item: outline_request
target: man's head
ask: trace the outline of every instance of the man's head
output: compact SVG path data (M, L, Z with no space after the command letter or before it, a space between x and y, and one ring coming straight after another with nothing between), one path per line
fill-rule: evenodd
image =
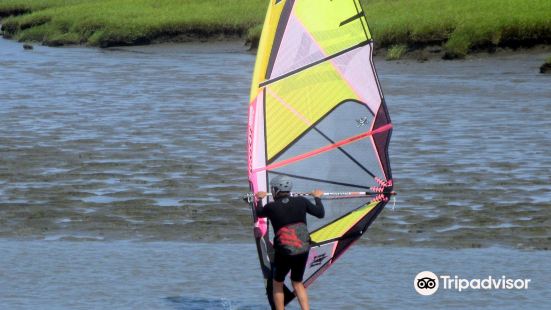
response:
M270 182L270 186L272 194L274 198L274 199L279 195L283 193L289 193L292 189L293 184L290 178L285 176L275 176Z

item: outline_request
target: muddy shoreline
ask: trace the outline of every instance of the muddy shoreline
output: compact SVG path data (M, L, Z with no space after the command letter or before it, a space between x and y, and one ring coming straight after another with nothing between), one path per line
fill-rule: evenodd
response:
M451 58L447 57L443 45L426 45L410 48L398 59L389 59L388 54L389 48L377 47L376 43L374 53L374 57L388 61L409 61L414 60L418 62L424 62L438 60L463 60L518 55L537 55L544 53L551 55L551 45L547 44L537 44L526 46L509 47L505 46L501 47L488 46L487 48L478 48L471 51L468 55L463 58ZM203 43L214 45L218 43L222 45L226 44L241 44L251 53L256 54L258 45L258 41L249 41L244 39L245 34L229 33L224 33L213 35L206 35L202 33L191 33L173 36L169 35L158 37L149 41L134 42L133 44L123 44L120 42L114 42L111 44L106 44L98 47L105 48L140 47L152 45L158 45L163 46L176 44L191 45ZM22 48L31 49L35 45L39 45L51 47L90 47L86 45L71 44L67 45L60 42L53 44L45 44L42 42L18 42L22 44ZM550 64L542 62L541 69L541 73L551 73L551 69L547 69ZM12 40L8 35L7 37L1 36L5 39Z

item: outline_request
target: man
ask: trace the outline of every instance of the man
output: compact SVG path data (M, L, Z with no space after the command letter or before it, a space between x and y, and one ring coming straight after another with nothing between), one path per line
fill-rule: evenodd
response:
M286 274L291 270L291 279L294 290L302 310L309 310L309 305L307 292L302 282L310 246L310 236L306 224L306 213L310 214L319 218L323 218L325 213L320 197L324 194L319 190L314 190L311 194L315 200L315 205L303 197L291 197L292 181L286 176L277 176L271 180L270 184L272 196L274 200L262 208L261 200L267 196L267 192L259 192L255 194L258 200L256 213L258 217L267 217L272 223L275 235L274 240L275 257L274 264L273 299L277 310L284 310L284 282Z

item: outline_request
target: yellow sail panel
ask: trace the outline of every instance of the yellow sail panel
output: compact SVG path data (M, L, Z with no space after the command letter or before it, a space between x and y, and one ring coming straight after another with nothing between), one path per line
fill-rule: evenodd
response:
M331 55L371 39L371 35L367 26L365 18L360 5L357 0L353 1L331 1L309 0L296 1L295 8L295 15L314 38L326 55Z
M266 118L268 158L271 158L275 153L289 145L289 141L293 140L310 127L309 125L302 120L297 114L298 112L293 110L287 103L283 102L280 96L268 88L266 98Z
M352 99L358 100L357 96L349 84L344 80L342 75L331 62L327 61L267 86L266 107L266 127L268 160L271 159L291 143L342 101Z
M265 77L274 39L279 21L284 7L287 0L275 1L277 0L270 0L270 2L264 23L261 38L259 44L253 76L250 97L251 102L256 97L259 91L258 84L263 81Z
M335 222L326 226L319 230L311 234L311 239L315 242L319 243L325 241L330 240L341 237L348 231L357 223L371 211L376 207L379 202L375 201L357 210L352 212L346 216Z

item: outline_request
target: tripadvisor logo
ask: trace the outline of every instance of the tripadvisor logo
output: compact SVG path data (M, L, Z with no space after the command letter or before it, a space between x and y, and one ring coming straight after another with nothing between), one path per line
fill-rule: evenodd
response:
M484 278L463 279L458 276L442 275L438 276L432 272L428 271L418 273L414 280L414 289L420 294L426 296L432 295L440 288L447 290L455 290L460 292L467 289L474 290L494 290L498 289L507 290L523 290L521 289L527 290L532 279L514 279L504 276L496 278L491 276Z
M438 290L439 286L439 281L437 276L433 273L429 271L423 271L418 274L415 278L414 283L414 287L417 292L422 295L427 296L434 294Z

